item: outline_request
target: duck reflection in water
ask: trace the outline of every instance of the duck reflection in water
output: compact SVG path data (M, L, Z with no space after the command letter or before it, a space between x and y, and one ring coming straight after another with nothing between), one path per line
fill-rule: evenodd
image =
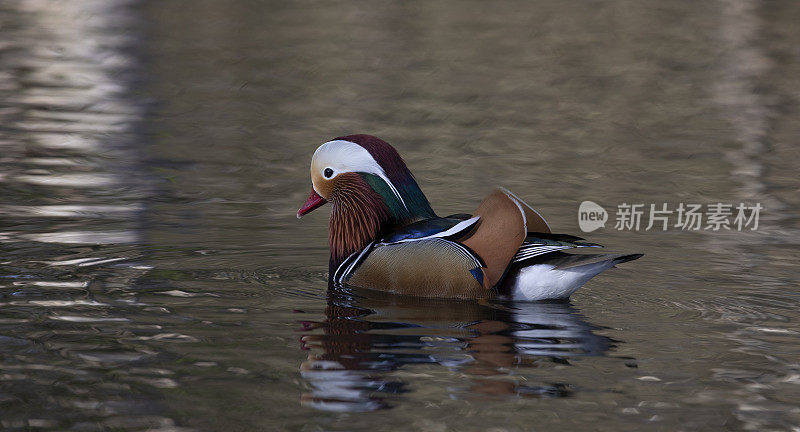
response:
M467 397L471 395L508 395L516 397L561 397L570 395L570 385L563 383L529 385L514 378L514 369L539 367L549 362L568 364L572 357L602 355L613 346L614 340L592 333L598 328L584 321L569 303L485 302L431 299L394 295L375 291L330 289L323 322L303 322L301 347L310 351L308 357L300 366L300 372L312 390L301 395L301 403L318 409L334 411L370 411L388 407L391 395L407 391L404 382L388 373L412 364L440 365L471 377L468 388L450 397Z

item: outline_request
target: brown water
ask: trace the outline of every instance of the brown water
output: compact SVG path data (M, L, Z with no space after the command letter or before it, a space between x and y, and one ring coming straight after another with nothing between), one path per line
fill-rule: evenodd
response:
M378 2L343 4L315 2L72 0L11 0L0 3L0 251L0 424L4 430L348 430L503 431L542 430L797 430L800 424L800 343L798 146L800 93L800 3L792 1L630 2ZM315 146L335 136L358 132L376 134L398 147L439 214L469 211L494 187L504 185L536 206L559 232L578 234L577 207L587 199L613 209L620 203L760 203L764 206L758 231L614 230L613 222L585 237L618 252L645 252L644 258L598 277L576 293L569 304L429 301L365 292L327 293L327 209L298 221L294 214L309 192L308 163Z

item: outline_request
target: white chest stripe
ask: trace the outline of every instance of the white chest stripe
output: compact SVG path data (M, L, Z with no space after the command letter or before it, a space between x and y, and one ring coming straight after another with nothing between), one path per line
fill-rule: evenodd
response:
M368 244L358 255L358 256L347 265L350 259L355 253L346 259L337 269L334 274L334 281L337 283L342 284L349 276L353 270L363 259L367 253L372 250L372 246L374 245L374 241ZM347 266L345 270L340 274L338 273L346 264ZM335 275L339 275L337 279Z

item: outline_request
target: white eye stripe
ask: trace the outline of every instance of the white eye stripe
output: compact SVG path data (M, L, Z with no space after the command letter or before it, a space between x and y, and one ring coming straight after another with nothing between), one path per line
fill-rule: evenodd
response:
M389 187L402 204L407 210L407 206L395 185L391 182L383 169L366 149L354 143L343 140L334 140L322 144L315 152L312 158L312 170L316 170L320 167L324 178L328 179L343 172L362 172L372 174L381 178ZM330 177L325 177L325 171L327 168L331 168L335 173Z

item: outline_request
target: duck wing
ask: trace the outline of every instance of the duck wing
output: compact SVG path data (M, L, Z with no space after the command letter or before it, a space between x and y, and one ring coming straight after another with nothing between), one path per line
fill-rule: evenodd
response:
M474 215L480 217L480 222L476 229L472 231L468 237L458 241L476 253L484 262L486 266L482 268L484 275L483 286L488 289L495 287L502 279L515 256L528 239L530 232L537 232L547 236L551 232L549 226L541 215L530 206L506 189L501 188L496 190L486 198L479 206Z
M525 263L538 256L569 249L590 247L597 248L603 248L599 244L587 242L578 237L562 234L534 233L529 233L520 247L511 260L511 264L518 263Z
M438 217L420 221L407 225L382 237L378 243L388 244L434 238L449 238L462 236L476 225L479 219L478 217L469 217L465 218L451 217L442 218Z

